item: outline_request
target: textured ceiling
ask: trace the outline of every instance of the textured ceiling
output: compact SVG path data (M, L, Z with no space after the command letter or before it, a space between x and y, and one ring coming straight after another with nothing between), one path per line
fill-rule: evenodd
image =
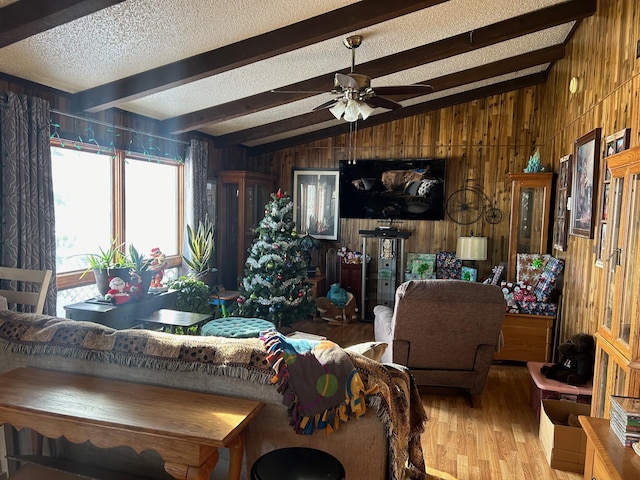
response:
M161 120L165 134L199 131L217 137L220 145L242 144L261 152L344 132L348 125L335 119L326 109L312 112L313 108L334 98L330 93L335 71L349 72L352 54L341 42L352 33L364 36L363 44L355 51L356 71L371 76L372 87L430 82L435 92L415 98L391 97L404 107L393 111L377 107L369 119L359 122L359 128L446 105L543 82L550 65L565 54L563 46L579 20L594 13L596 0L491 0L371 1L325 0L321 2L282 0L67 0L58 2L43 0L0 0L0 72L68 92L77 115L115 107ZM273 94L272 89L328 92L317 94Z

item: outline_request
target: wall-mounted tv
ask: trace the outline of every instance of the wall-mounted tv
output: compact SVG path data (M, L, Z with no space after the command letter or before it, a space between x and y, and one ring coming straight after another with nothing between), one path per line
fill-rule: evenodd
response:
M351 162L345 160L339 161L339 171L340 185L339 194L340 218L396 219L411 220L443 220L445 212L444 200L444 191L446 163L444 159L409 159L405 160L358 160Z

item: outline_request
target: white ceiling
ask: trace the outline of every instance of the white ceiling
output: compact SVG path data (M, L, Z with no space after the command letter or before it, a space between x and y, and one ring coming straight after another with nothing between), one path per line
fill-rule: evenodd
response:
M428 110L433 100L454 103L477 90L489 94L540 81L558 54L523 63L513 62L514 67L493 75L491 69L466 80L463 71L565 43L579 19L595 12L595 0L482 0L416 1L324 0L320 2L285 0L87 0L65 1L73 6L56 13L46 0L0 0L0 72L70 93L72 100L92 102L93 88L132 76L137 84L144 83L137 74L221 48L212 58L222 64L217 73L189 81L175 80L173 88L161 81L140 93L119 94L128 87L109 86L109 105L91 104L90 112L112 106L163 121L167 133L195 130L220 138L220 143L238 143L264 150L337 133L346 126L325 110L309 115L313 108L334 98L327 92L300 100L294 95L275 94L269 91L319 77L313 89L303 84L295 89L331 91L334 71L349 71L352 53L341 43L349 34L363 35L363 44L355 51L357 72L372 75L371 87L429 82L445 75L458 74L461 84L432 82L436 91L428 95L399 101L406 108L391 111L378 107L369 119L358 124L363 129L368 123L389 121L405 114ZM375 76L369 73L366 63L436 42L440 42L410 55L417 65ZM354 23L378 8L398 8L418 3L415 12L353 29ZM295 24L342 8L337 18L313 19L298 34ZM327 38L303 38L314 33L311 25L326 26ZM252 61L261 47L280 48L267 58ZM278 106L255 107L257 96L270 104L277 97L289 102ZM237 43L263 34L257 47ZM246 129L272 124L254 134ZM173 71L187 71L184 62L176 65ZM433 59L439 48L447 58ZM280 126L287 119L300 116L295 122ZM14 27L2 22L3 11ZM283 29L276 37L267 37L275 29ZM162 76L159 71L152 76L155 81ZM485 42L486 47L476 48L477 42ZM383 63L393 66L393 57ZM199 119L209 116L213 121Z

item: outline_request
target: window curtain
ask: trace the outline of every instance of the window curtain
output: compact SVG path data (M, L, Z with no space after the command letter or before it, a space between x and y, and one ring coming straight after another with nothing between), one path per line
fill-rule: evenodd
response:
M54 203L50 143L50 109L48 100L8 92L0 94L0 265L28 269L52 269L54 280L56 275ZM57 290L53 279L48 291L43 313L49 315L56 315L56 302ZM32 286L24 286L25 291Z
M208 146L207 142L192 139L188 148L185 158L185 195L184 204L185 208L184 217L185 228L184 235L185 240L183 250L184 255L189 255L189 251L186 239L187 238L186 225L191 225L194 229L198 227L199 222L204 220L207 212L206 192L208 161Z

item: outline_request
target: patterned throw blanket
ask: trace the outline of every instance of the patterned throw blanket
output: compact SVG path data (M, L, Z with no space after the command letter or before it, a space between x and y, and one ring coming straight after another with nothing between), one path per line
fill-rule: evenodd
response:
M40 356L45 355L79 359L142 368L184 371L201 370L213 375L220 375L268 384L280 373L269 365L268 353L259 339L231 339L218 337L184 336L144 330L115 330L95 323L70 320L42 315L18 313L6 310L0 312L0 348L18 355ZM389 480L404 480L406 466L412 479L427 479L420 440L426 418L419 394L412 377L404 367L379 363L357 354L340 351L339 357L346 353L355 369L362 382L342 380L346 389L347 382L358 394L348 396L355 399L344 409L356 415L364 410L362 403L363 394L367 406L373 409L386 426L389 443Z
M263 333L260 339L264 342L269 363L276 373L272 381L278 384L278 390L283 396L283 403L287 405L291 423L296 433L312 434L316 428L331 433L352 417L360 417L366 413L365 395L373 394L377 387L367 391L348 354L336 344L327 340L315 341L287 338L273 329Z

